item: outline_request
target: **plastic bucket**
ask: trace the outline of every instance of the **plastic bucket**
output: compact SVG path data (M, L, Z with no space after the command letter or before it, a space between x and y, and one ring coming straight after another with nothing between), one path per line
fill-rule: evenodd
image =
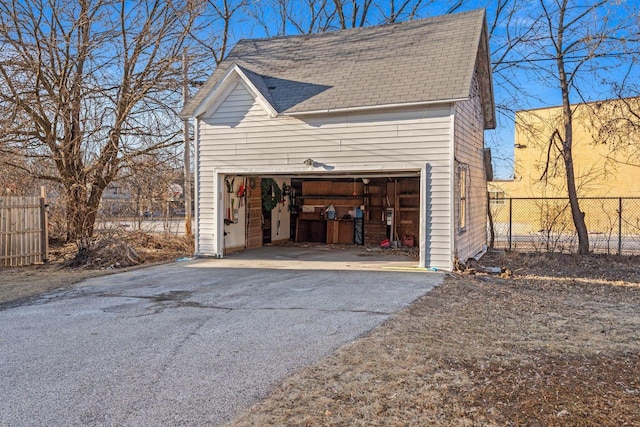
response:
M413 247L414 245L414 236L412 235L405 235L402 239L402 245L408 247Z

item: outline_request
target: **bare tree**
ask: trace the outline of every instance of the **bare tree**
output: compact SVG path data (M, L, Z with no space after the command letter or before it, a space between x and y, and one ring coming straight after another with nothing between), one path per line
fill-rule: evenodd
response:
M339 28L344 29L349 28L364 27L367 23L367 19L370 11L371 11L374 0L333 0L339 23Z
M619 98L605 103L596 104L597 114L593 114L593 119L597 127L594 138L594 143L607 145L610 152L608 158L614 165L623 164L640 167L640 95L640 91L628 87L635 96L625 97L622 92L618 92Z
M305 0L301 1L285 0L262 0L258 3L253 3L248 9L248 13L252 20L260 26L267 36L281 36L293 34L310 34L341 29L357 28L412 20L430 15L456 12L471 3L463 0L450 0L445 2L433 0Z
M164 212L165 216L171 216L172 212L166 212L167 202L171 196L170 191L172 184L180 183L181 186L183 182L179 156L171 155L171 153L164 153L160 155L154 154L139 157L135 163L131 163L121 171L118 181L131 197L129 209L135 214L137 221L137 228L141 229L142 218L149 215L154 216L158 212ZM173 204L171 208L179 208L178 204Z
M521 69L521 64L536 53L521 48L533 37L535 30L528 19L522 19L526 15L531 6L530 2L522 0L498 0L486 3L488 16L487 17L488 31L490 41L490 55L492 62L492 74L496 97L495 104L498 127L514 126L515 112L528 107L526 102L530 102L532 98L538 100L537 94L528 92L527 87L522 85L520 77ZM511 167L513 163L513 155L511 147L505 149L500 133L488 133L487 138L487 143L491 148L493 161Z
M5 165L13 165L8 167L0 167L0 196L25 196L37 194L38 188L38 182L29 173L25 172L28 160L11 152L0 148L0 155Z
M285 0L277 0L279 8L286 18L284 24L289 24L295 32L302 34L309 34L325 32L331 30L334 26L334 20L336 12L332 7L330 0L308 0L304 2L293 2Z
M440 1L432 0L333 0L339 27L343 29L348 28L363 27L369 25L388 24L407 21L435 14L448 14L456 12L471 2L463 0Z
M67 240L78 240L92 235L97 209L104 190L127 163L179 143L180 128L171 113L180 107L179 84L181 54L193 16L193 4L188 0L141 0L134 2L122 0L24 0L0 3L0 116L11 118L0 134L1 147L33 160L23 168L38 178L56 181L62 185L66 200ZM37 169L34 165L47 165Z
M576 185L576 176L573 159L573 129L574 107L571 100L573 95L581 96L582 85L592 83L582 77L595 78L597 71L605 71L616 66L620 59L615 53L619 48L624 24L618 15L616 20L612 16L616 6L613 1L601 0L575 3L568 0L539 0L539 15L531 18L531 28L536 29L535 35L529 39L526 64L543 81L559 90L562 101L562 118L561 125L554 129L549 138L549 161L553 158L556 151L562 160L573 221L578 237L578 254L585 254L589 252L589 240L584 214L580 209ZM543 177L550 171L546 167Z
M189 28L189 34L194 43L193 55L199 58L207 71L211 73L211 67L217 65L224 59L229 48L235 40L234 29L237 29L243 17L243 12L248 11L249 0L201 0L198 9L198 16L195 22L186 24ZM203 71L191 68L191 74ZM213 58L213 64L205 58Z

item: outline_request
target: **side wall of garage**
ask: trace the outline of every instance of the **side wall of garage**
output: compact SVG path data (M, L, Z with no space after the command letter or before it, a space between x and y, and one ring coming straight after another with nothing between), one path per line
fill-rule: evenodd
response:
M455 142L455 189L454 193L455 249L456 256L463 262L480 252L486 243L487 211L487 193L486 174L484 166L484 122L477 78L473 79L470 100L456 103L455 126L454 134ZM466 178L466 205L462 213L460 205L460 170L466 171L462 176ZM464 215L464 228L461 229L459 219L460 215Z
M222 255L216 236L219 228L215 221L216 191L215 174L239 173L266 176L273 174L323 174L367 172L422 171L429 165L426 193L423 204L427 210L424 214L427 227L422 230L428 243L422 249L429 251L422 259L430 265L449 270L453 251L451 239L451 186L453 149L452 142L453 133L452 104L397 110L388 110L355 114L332 114L302 117L280 116L273 118L268 115L242 81L238 81L217 110L198 118L196 147L197 163L197 249L199 255Z

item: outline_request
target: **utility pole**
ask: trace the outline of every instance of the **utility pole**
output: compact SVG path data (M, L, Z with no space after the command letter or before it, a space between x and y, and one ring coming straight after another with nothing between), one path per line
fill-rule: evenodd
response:
M191 183L190 154L190 142L189 119L185 118L183 122L184 126L184 186L185 216L185 234L188 238L192 236L192 219L191 208L192 204ZM184 106L188 102L189 98L188 58L188 49L186 46L183 51L183 98Z

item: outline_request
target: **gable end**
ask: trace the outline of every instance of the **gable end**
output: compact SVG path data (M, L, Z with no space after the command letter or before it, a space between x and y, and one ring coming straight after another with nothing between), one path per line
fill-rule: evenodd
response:
M241 82L254 97L259 104L271 118L277 117L278 113L269 95L261 76L235 64L225 73L221 80L213 87L204 99L195 110L193 117L199 117L206 113L209 115L216 111L234 89L237 83Z

